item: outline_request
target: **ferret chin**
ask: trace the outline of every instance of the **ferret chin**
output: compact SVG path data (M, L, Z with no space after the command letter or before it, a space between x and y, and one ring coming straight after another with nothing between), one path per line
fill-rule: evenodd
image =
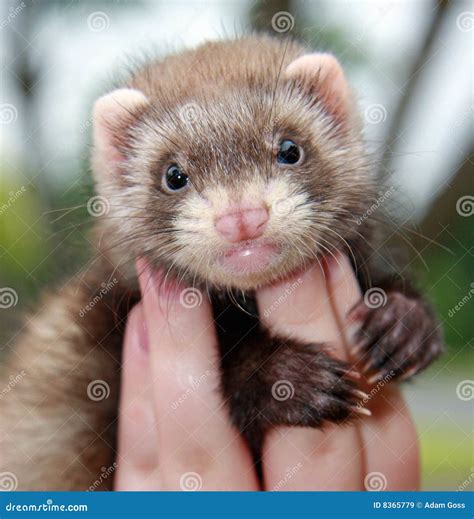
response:
M344 71L333 55L311 52L295 41L256 36L211 43L140 66L120 87L97 100L94 107L92 168L98 195L106 199L109 211L99 218L92 235L98 255L85 270L58 291L45 297L41 309L28 320L4 373L27 373L11 397L0 399L0 472L14 473L20 490L79 490L112 488L112 478L101 480L101 467L113 467L124 325L131 307L140 300L134 266L138 257L174 278L209 289L216 324L221 374L220 390L228 406L230 420L246 439L258 467L264 436L269 428L282 425L320 428L326 423L343 423L364 412L351 365L332 357L328 345L302 342L270 333L260 321L252 293L254 289L319 260L320 255L340 251L351 258L363 292L372 286L385 292L385 305L373 308L360 303L357 311L361 319L359 353L371 381L407 379L430 364L443 351L440 330L430 307L407 281L379 267L390 262L374 261L388 232L381 220L364 216L383 186L371 170L361 132L359 116ZM295 397L281 402L272 397L272 386L283 379L295 387ZM106 382L109 397L99 401L88 397L93 382ZM103 283L113 279L117 281L104 294Z
M279 244L269 241L246 241L224 249L217 253L214 261L210 267L205 279L210 283L218 287L226 287L244 290L251 290L270 283L288 271L286 249Z

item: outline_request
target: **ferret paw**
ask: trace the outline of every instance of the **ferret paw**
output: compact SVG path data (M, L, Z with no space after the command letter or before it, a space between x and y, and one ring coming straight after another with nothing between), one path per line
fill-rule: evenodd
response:
M356 371L351 371L347 364L330 356L317 345L307 345L285 350L283 363L275 366L267 376L267 387L271 387L269 397L261 407L260 414L270 425L288 425L318 427L322 426L325 422L339 423L358 415L370 415L369 411L363 407L363 402L367 400L367 395L358 389L356 381L360 376Z
M367 290L363 300L353 308L349 315L352 320L362 324L354 339L354 345L351 350L360 367L360 372L366 376L370 384L395 379L404 380L410 378L433 362L443 351L443 343L440 327L424 302L416 297L411 297L397 291L385 292L381 289L376 288Z

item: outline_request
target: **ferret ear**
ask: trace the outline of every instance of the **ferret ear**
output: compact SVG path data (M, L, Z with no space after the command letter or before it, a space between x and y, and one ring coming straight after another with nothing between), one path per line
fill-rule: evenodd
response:
M98 99L95 103L93 110L93 168L96 176L114 172L118 163L124 160L121 150L125 140L127 130L136 120L149 104L147 97L139 90L124 88L115 90L108 94Z
M296 59L287 66L285 73L287 79L298 81L304 89L315 96L332 116L340 123L345 123L350 110L350 89L341 66L335 57L329 54L323 53L314 53L301 56Z

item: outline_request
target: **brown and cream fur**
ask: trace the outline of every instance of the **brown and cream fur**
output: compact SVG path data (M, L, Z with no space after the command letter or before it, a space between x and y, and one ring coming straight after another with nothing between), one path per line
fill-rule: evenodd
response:
M417 294L398 285L374 265L370 257L377 244L378 221L362 217L380 189L369 164L355 107L349 91L335 92L332 86L340 81L338 70L327 78L323 69L307 75L289 67L308 50L294 41L255 36L232 41L212 43L141 66L123 86L136 92L134 109L123 105L119 121L99 99L95 113L95 138L92 164L98 193L108 201L110 211L100 219L93 233L97 255L85 271L43 300L40 311L29 320L11 357L5 373L26 372L24 379L0 405L0 470L15 473L20 490L86 490L100 477L101 469L114 463L122 336L128 311L139 298L134 263L138 257L211 295L221 346L222 389L233 421L247 439L257 461L264 432L278 424L320 426L326 421L343 422L351 416L356 402L356 382L349 377L350 366L331 358L323 345L308 345L270 335L260 324L251 294L256 288L320 260L323 255L339 250L351 255L364 290L372 282L387 292L388 304L364 315L365 347L377 370L395 370L398 377L416 373L441 352L441 339L430 310ZM281 246L282 253L266 271L235 277L216 267L216 259L226 249L213 230L213 217L232 200L257 200L270 209L270 220L265 234ZM164 192L161 183L165 166L176 161L190 176L193 187L175 195ZM282 167L274 162L276 144L289 136L301 145L305 159L296 167ZM271 385L278 380L291 380L297 389L295 398L281 403L271 397ZM387 343L381 313L411 330L403 343L396 334ZM105 380L111 389L109 398L96 402L87 397L87 386L94 380ZM117 284L86 313L80 312L110 279L117 279ZM111 478L101 483L101 488L111 488Z

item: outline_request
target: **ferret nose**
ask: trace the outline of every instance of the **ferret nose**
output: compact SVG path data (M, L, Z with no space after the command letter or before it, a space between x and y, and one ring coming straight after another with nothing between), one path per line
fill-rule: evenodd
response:
M263 233L268 220L268 212L266 208L256 208L240 209L236 211L222 215L215 220L214 224L217 231L226 241L233 243L259 238Z

